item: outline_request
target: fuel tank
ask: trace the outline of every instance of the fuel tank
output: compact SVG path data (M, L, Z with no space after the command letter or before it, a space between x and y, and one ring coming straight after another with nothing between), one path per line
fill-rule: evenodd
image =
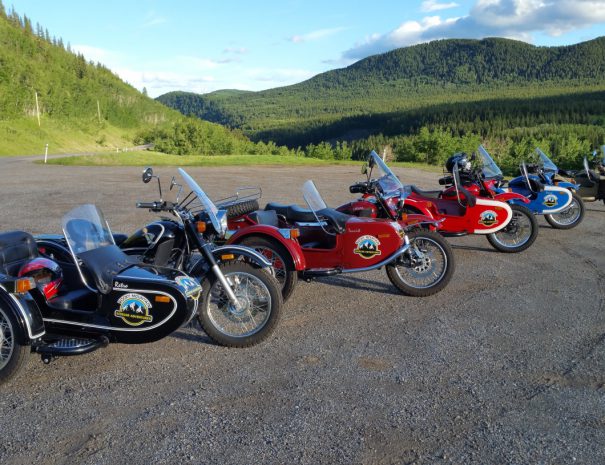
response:
M184 250L186 238L184 230L180 224L171 220L162 220L150 224L140 229L133 234L120 244L120 248L129 255L137 255L141 256L144 262L160 266L166 266L172 255L173 249Z

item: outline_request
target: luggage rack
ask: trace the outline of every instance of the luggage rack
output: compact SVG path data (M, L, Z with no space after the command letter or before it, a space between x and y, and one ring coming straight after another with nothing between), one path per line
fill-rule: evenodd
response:
M218 208L223 209L230 206L247 201L257 200L262 197L262 189L259 187L248 187L238 187L236 193L228 197L216 200L216 204Z

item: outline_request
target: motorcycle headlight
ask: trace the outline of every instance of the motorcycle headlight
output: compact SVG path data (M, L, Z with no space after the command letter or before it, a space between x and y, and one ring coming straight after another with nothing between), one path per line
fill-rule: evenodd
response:
M225 234L227 230L228 226L227 211L225 210L219 210L216 215L220 225L221 230L217 231L222 238Z

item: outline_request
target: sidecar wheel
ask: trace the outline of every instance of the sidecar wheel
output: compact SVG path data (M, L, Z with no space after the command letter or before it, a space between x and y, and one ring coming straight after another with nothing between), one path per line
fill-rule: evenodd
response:
M16 331L18 327L14 317L7 311L0 307L0 384L8 381L15 376L26 362L30 353L30 347L19 343Z
M286 248L275 240L254 236L242 239L241 244L252 248L264 255L271 263L275 272L275 276L281 287L282 296L285 303L288 300L295 288L298 280L298 274L295 268L294 263L290 254Z
M514 204L509 206L513 212L513 216L509 224L503 229L495 233L487 235L487 239L494 248L501 252L508 253L517 253L525 250L533 244L538 234L538 224L534 214L526 207Z
M272 332L280 317L282 305L280 286L274 277L264 271L249 264L238 262L230 262L219 266L222 272L232 287L243 308L237 309L232 305L221 284L217 277L210 273L202 283L202 300L198 313L198 319L202 327L209 337L219 344L230 347L246 347L254 345L266 339Z
M584 204L581 198L576 193L572 193L572 201L568 208L561 212L554 214L545 215L546 220L554 229L571 229L581 223L583 219L585 211Z
M455 266L452 249L448 242L438 233L425 230L417 230L408 234L411 246L410 252L405 254L394 263L387 265L386 271L390 280L403 294L416 297L423 297L437 293L447 286L453 274Z

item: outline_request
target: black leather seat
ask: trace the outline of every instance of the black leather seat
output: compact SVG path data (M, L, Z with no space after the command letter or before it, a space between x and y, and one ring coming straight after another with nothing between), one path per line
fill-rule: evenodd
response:
M411 191L417 194L418 195L429 198L440 198L441 194L442 191L438 190L432 191L425 191L418 188L414 185L410 186Z
M20 231L13 231L0 234L0 273L12 276L17 276L19 270L23 264L34 258L38 257L38 251L34 237L28 233Z
M329 224L336 229L336 231L340 234L344 233L346 229L346 224L349 219L353 217L352 215L349 215L330 208L326 208L318 211L317 213L320 219L326 219Z
M132 265L139 263L135 258L127 255L114 244L101 247L89 251L81 252L77 254L86 269L94 279L94 283L96 287L101 293L106 294L112 290L114 278L121 272Z
M302 208L297 205L285 205L277 203L268 203L265 208L265 210L270 210L274 211L279 215L281 215L285 218L290 221L299 222L316 222L317 220L315 216L311 210Z

